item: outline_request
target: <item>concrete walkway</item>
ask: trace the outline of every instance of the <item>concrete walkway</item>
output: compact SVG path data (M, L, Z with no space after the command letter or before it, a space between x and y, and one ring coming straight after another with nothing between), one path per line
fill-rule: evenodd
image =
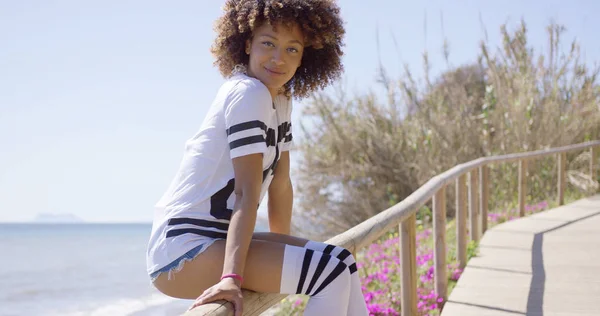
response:
M470 260L444 308L441 316L513 316L517 315L538 316L600 316L600 194L554 209L498 225L486 232L480 243L479 255Z

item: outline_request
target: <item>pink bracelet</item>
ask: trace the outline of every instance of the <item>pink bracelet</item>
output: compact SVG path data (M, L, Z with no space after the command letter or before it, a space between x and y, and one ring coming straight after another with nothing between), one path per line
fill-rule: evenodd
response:
M233 273L231 274L226 274L221 277L221 281L222 280L229 277L240 281L240 284L243 283L243 277L237 274Z

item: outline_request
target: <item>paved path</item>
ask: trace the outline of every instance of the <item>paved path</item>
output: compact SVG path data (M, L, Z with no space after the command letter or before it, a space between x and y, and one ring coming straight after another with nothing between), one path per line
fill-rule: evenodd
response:
M513 316L517 315L536 316L600 316L600 194L554 209L498 225L486 232L480 243L479 255L470 260L444 308L441 316Z

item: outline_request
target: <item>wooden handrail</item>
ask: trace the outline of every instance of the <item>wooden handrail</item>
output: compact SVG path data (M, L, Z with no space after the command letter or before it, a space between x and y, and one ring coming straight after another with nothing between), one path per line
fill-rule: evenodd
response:
M416 270L415 227L416 211L447 186L456 181L457 191L457 254L461 268L466 264L466 235L464 231L466 227L465 192L464 182L467 177L472 185L477 182L484 188L475 188L475 184L471 186L469 204L470 209L471 231L473 239L478 240L481 228L487 227L487 220L480 211L479 194L483 192L485 199L482 203L487 203L486 188L489 182L487 175L482 175L480 182L477 176L479 171L486 173L489 164L519 162L519 209L521 216L524 214L527 161L557 154L559 158L559 172L558 197L561 203L564 190L564 165L567 152L578 150L590 149L592 157L597 157L597 150L596 146L600 146L600 140L566 146L534 151L479 158L456 166L432 178L402 201L327 241L328 243L347 248L353 253L371 244L391 229L398 227L400 231L402 282L402 316L416 316ZM257 293L244 290L244 315L258 315L288 295ZM232 304L222 301L199 306L184 316L226 316L233 315ZM445 248L435 246L436 260L434 267L446 268ZM434 241L445 245L444 227L438 225L434 231ZM436 289L446 286L445 272L436 271L435 275L441 276L435 281ZM442 223L441 214L434 214L437 222ZM596 168L590 162L590 172L593 176ZM436 212L445 212L445 207L435 207ZM441 296L445 299L445 292L442 290Z

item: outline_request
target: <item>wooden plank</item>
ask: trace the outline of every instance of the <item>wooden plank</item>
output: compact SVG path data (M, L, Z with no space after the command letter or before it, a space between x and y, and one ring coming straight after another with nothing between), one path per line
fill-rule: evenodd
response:
M447 288L448 284L446 258L446 196L445 187L442 187L436 194L433 199L433 220L434 242L434 271L435 291L438 296L442 298L445 302L447 298Z
M493 227L481 239L478 256L471 259L443 309L441 316L542 315L587 316L598 315L598 297L600 297L600 276L597 272L600 259L600 201L600 194L592 197L533 215L507 222Z
M481 234L484 234L487 229L488 223L489 186L489 166L481 166L479 172L479 185L480 207L481 214L480 216Z
M558 205L564 205L564 192L566 184L566 153L559 153L557 159L558 180L557 183L557 201Z
M478 169L472 169L469 174L469 211L470 227L469 231L471 240L476 242L479 241L480 236L479 233L479 216L478 189L477 181L478 177Z
M413 214L400 224L400 251L401 273L401 304L402 308L401 312L401 316L417 316L417 283L416 260L416 214Z
M527 189L527 180L526 176L527 172L527 160L523 159L523 160L519 161L518 191L519 214L520 218L525 216L525 208Z
M455 199L456 203L456 226L457 258L459 262L459 266L462 270L466 266L467 262L467 224L467 207L466 203L467 199L467 192L466 181L467 177L464 173L456 179L455 187L456 197Z

